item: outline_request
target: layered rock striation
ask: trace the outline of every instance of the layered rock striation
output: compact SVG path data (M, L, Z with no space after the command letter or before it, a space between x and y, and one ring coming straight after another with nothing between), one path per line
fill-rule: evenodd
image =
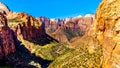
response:
M15 52L16 51L15 47L15 43L13 37L13 31L9 28L7 24L7 20L5 16L1 13L0 14L0 60L4 60L8 55Z
M30 15L27 14L23 12L19 13L11 12L7 15L7 17L9 24L8 23L9 27L11 27L13 29L19 41L20 39L21 42L25 42L23 41L26 40L37 44L44 45L53 41L54 41L54 38L53 38L48 35L47 34L45 28L45 24L43 23L39 20Z

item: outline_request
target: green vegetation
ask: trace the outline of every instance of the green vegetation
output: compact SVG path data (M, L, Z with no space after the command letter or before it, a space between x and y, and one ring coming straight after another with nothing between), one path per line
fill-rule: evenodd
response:
M35 55L39 56L44 59L49 60L53 60L53 57L50 52L52 51L52 47L56 45L56 43L50 43L52 44L48 44L46 45L41 47L41 48L35 50L37 51L34 51Z
M53 61L49 66L49 68L101 68L102 64L102 52L103 54L102 50L102 46L97 44L98 42L99 41L92 39L94 38L88 37L87 37L83 38L84 43L83 41L83 43L76 44L78 43L74 44L78 46L77 47L76 49L71 49L66 46L68 46L67 44L63 44L55 42L51 42L50 44L47 44L43 46L37 44L24 40L23 39L22 44L24 44L26 48L37 56L42 58L46 60L53 60ZM34 62L30 62L30 64L33 64L36 66L37 64L36 62L35 65ZM94 43L85 44L89 42L93 42Z
M66 45L58 43L51 43L53 44L49 44L42 47L41 48L40 50L36 52L36 55L41 55L42 58L48 60L54 60L58 57L72 50L72 49L66 47Z
M11 19L8 19L8 26L12 28L12 27L16 27L19 23L20 22L24 22L22 20L15 18Z
M83 36L82 32L81 32L78 30L72 30L74 31L70 30L63 30L67 37L69 41L74 38L76 37Z
M101 62L102 54L102 46L98 45L95 49L95 52L91 54L89 52L87 48L87 46L83 46L78 49L74 50L75 51L71 51L59 57L54 61L52 61L54 62L50 64L49 68L101 68L102 64L101 65L102 60Z
M8 22L22 22L22 20L15 18L11 19L8 19Z
M46 60L54 60L58 57L68 52L74 50L69 48L68 49L67 44L61 44L56 42L52 42L49 44L42 46L41 46L37 44L32 43L28 41L24 40L24 42L22 42L25 46L27 48L33 53L37 56L38 56Z
M32 61L28 64L38 67L36 68L41 68L40 64L33 61Z

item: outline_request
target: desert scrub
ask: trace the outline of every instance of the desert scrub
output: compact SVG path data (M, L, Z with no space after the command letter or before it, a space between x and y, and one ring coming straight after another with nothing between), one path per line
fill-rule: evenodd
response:
M66 45L58 43L54 43L56 42L49 44L48 44L44 46L43 46L34 54L38 55L44 59L49 60L54 60L58 57L72 50L72 49L66 47Z
M35 51L35 55L39 56L44 59L48 60L52 60L53 58L50 52L53 50L51 48L57 44L58 43L50 43L52 44L48 44L46 45L41 47L39 50Z
M32 61L28 64L31 65L32 65L38 68L41 68L41 65L40 64L33 61Z
M71 30L73 31L69 30L63 30L63 31L67 37L69 41L74 38L76 37L80 37L83 36L82 32L78 30Z
M56 42L52 42L49 44L47 44L43 46L36 44L33 43L25 40L22 40L22 44L30 51L32 52L30 53L33 53L37 56L42 58L46 60L54 60L58 57L72 50L74 50L69 48L66 46L69 44L61 44Z
M55 59L60 56L68 52L74 50L69 48L68 49L67 44L59 44L61 43L57 44L57 45L52 47L52 51L50 52L51 54L54 58Z
M11 19L8 19L8 22L22 22L22 20L15 18Z
M91 54L88 52L87 46L83 46L78 49L77 49L73 51L71 51L59 57L54 61L52 62L48 68L101 68L102 64L101 65L102 51L102 47L103 46L99 45L95 48L95 52Z
M15 18L11 19L8 19L8 26L12 28L17 26L20 22L24 22L22 20Z

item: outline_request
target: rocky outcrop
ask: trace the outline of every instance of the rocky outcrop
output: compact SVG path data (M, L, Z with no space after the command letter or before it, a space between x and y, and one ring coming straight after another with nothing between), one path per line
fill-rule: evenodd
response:
M28 15L24 13L18 13L17 19L25 19L21 21L23 22L19 23L18 24L15 31L19 38L21 36L24 38L22 39L29 40L31 41L31 40L40 36L45 35L45 31L42 23L39 21L33 18L33 17Z
M19 13L11 12L7 15L8 20L9 24L8 22L9 27L11 27L14 31L15 32L18 39L19 40L22 42L24 42L24 40L25 40L38 44L43 45L49 43L54 40L53 38L46 34L45 27L44 23L43 23L39 20L38 20L30 15L27 14L23 12Z
M7 24L7 20L5 16L1 13L0 14L0 60L4 60L10 53L14 53L16 49L15 50L15 45L13 37L13 33L11 29L9 28Z
M120 6L120 0L102 0L102 2L101 2L99 7L98 8L95 16L95 20L94 23L91 28L87 31L86 38L88 38L88 36L93 37L93 38L98 40L99 42L98 46L99 45L102 45L103 49L103 53L102 62L103 65L101 66L104 68L120 68L120 60L119 62L120 58L120 33L119 34L120 28L119 29L120 20L120 10L119 12ZM79 43L81 44L83 44L83 42L80 43L80 40ZM88 41L85 43L89 42L89 40L85 40ZM93 45L93 42L90 44ZM96 46L98 45L94 45L94 47ZM81 40L83 40L82 38ZM92 49L94 49L93 47Z
M98 8L96 14L96 18L94 24L94 26L93 26L95 30L96 34L96 38L101 42L103 42L103 57L104 55L103 60L103 68L120 68L120 52L119 54L120 50L120 40L119 42L120 38L119 33L120 27L119 29L120 19L120 10L119 12L120 6L120 0L103 0L99 7Z
M70 18L72 19L65 20L66 28L70 30L77 30L81 32L83 34L85 34L86 30L93 24L94 19L94 15L90 14L88 14L82 17L78 16L79 17Z
M10 11L8 7L4 4L1 2L0 3L0 12L6 14L8 14Z
M20 34L24 39L29 40L30 40L35 37L39 35L44 35L45 33L44 27L42 23L33 17L23 12L19 13L11 12L7 15L8 20L12 20L8 22L10 23L8 25L12 23L17 24L15 25L11 25L15 27L12 27L13 31L14 30L18 37L20 37Z

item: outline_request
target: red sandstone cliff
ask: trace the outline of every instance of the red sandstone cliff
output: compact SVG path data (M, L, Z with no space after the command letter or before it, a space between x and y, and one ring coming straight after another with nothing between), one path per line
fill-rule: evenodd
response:
M33 17L27 14L22 12L23 13L18 13L10 12L7 16L7 17L9 20L11 19L21 20L19 21L15 21L13 20L12 23L17 24L15 25L17 26L13 25L15 27L11 28L14 30L18 37L20 36L24 37L22 38L26 40L31 40L32 38L36 38L37 36L41 36L45 34L45 32L43 24L39 21ZM12 21L8 22L10 23Z
M15 48L15 44L13 38L13 34L12 30L8 27L7 22L7 21L6 17L2 14L0 12L0 60L4 60L2 59L8 56L7 55L11 54L9 53L14 53L16 49Z
M45 28L45 24L43 23L39 20L38 20L30 15L27 14L23 12L19 13L11 12L7 15L8 22L10 23L8 23L9 27L11 27L14 31L15 32L18 39L19 40L22 42L24 42L24 40L25 40L35 43L42 45L49 43L54 40L53 38L46 34Z

